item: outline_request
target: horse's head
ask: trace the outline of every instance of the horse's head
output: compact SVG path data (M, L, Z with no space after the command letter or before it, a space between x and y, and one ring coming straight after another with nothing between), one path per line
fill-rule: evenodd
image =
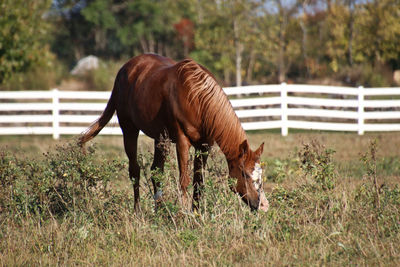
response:
M239 147L239 153L237 158L229 162L229 172L230 176L237 179L237 184L231 188L234 192L239 194L244 202L253 210L258 210L267 211L269 206L268 200L267 200L263 189L262 170L260 164L260 157L263 151L264 142L256 151L252 151L249 147L247 140L245 140Z

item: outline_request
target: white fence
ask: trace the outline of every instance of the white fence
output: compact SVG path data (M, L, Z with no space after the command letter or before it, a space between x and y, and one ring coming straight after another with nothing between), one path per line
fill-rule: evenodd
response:
M366 131L400 131L400 88L357 88L305 85L262 85L225 88L227 95L231 98L231 102L245 130L254 130L280 128L282 135L287 136L289 128L298 129L344 131L353 131L362 134ZM79 134L83 131L101 114L110 96L110 92L59 91L55 89L51 91L0 91L0 135L52 135L56 140L61 135L74 135ZM122 134L115 115L110 123L102 130L101 134L118 135Z

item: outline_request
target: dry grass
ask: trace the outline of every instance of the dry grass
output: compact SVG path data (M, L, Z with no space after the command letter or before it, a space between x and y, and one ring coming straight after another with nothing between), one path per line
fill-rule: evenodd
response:
M255 149L260 143L265 142L265 147L263 157L268 158L285 158L291 155L295 149L301 147L304 143L308 143L312 140L316 140L327 147L334 149L336 151L335 158L339 161L358 160L360 153L364 153L368 148L370 141L376 139L378 142L380 156L400 156L400 133L367 133L361 136L353 133L346 133L324 132L320 133L312 132L304 132L290 133L287 137L283 137L279 134L266 132L253 132L248 134L251 146ZM0 136L0 146L5 147L13 151L19 151L23 153L44 153L52 146L59 143L60 141L54 140L48 136ZM95 140L100 150L106 150L107 153L112 152L124 156L122 137L98 136ZM153 143L151 139L145 136L139 136L142 151L152 150ZM69 141L73 141L75 137L62 137L61 142Z
M255 147L265 140L264 160L267 164L266 175L267 197L272 205L268 213L252 213L229 191L224 160L217 151L211 155L206 174L205 192L200 212L194 213L183 210L179 203L179 195L176 191L177 185L175 160L171 157L167 164L164 179L164 205L158 212L154 212L149 180L151 160L152 142L141 136L140 163L143 167L141 212L136 214L132 211L133 203L132 189L127 178L126 161L120 137L96 137L96 153L83 158L73 148L53 148L57 142L50 138L36 137L0 137L0 151L9 151L3 153L0 166L2 187L0 199L0 264L4 266L37 265L59 265L168 266L172 265L203 266L275 266L312 265L345 266L349 265L396 266L400 263L400 190L398 186L400 176L399 133L369 134L361 137L352 134L310 133L296 133L284 138L274 133L258 133L249 135L250 143ZM13 205L19 201L15 196L24 196L23 188L32 195L40 191L22 186L21 182L34 180L39 188L48 186L47 178L51 180L58 171L65 180L76 182L76 192L65 191L64 199L69 194L82 196L70 202L62 214L33 211L22 213L23 207ZM79 186L92 179L100 185L107 179L112 179L106 188L95 186L90 190ZM373 160L370 143L374 139L378 140L377 161ZM371 179L374 165L380 189L376 192ZM80 180L70 180L83 166L85 171ZM56 164L50 164L42 154L49 151ZM377 194L380 200L380 208L376 204ZM360 154L364 154L365 164L360 159ZM121 164L126 166L122 171L118 171ZM29 170L36 170L41 170L37 175ZM14 198L6 197L12 191ZM45 207L39 198L37 203Z
M379 154L386 157L393 156L400 156L400 133L367 133L361 136L353 133L324 133L307 132L303 133L290 133L286 138L278 134L254 133L249 136L251 143L254 143L254 148L258 143L265 142L265 146L264 157L286 157L290 155L296 147L301 147L304 143L308 143L312 140L316 140L327 147L335 150L335 160L340 161L351 161L359 159L360 153L364 153L368 149L370 141L375 139L378 141L379 149Z
M285 137L275 133L262 132L260 133L255 132L248 135L252 148L256 148L261 142L265 142L263 157L266 162L276 159L284 160L295 157L298 150L304 144L309 143L314 140L336 151L333 157L338 169L341 173L344 179L360 178L363 174L356 169L360 167L360 155L369 149L368 147L371 140L377 140L379 149L377 157L381 159L400 158L400 133L368 133L362 136L348 133L316 133L312 132L302 133L292 133ZM3 149L24 157L37 157L54 148L57 144L67 142L74 142L75 137L64 137L60 140L54 140L48 136L0 136L0 147ZM96 152L99 156L125 158L122 137L97 136L95 140L97 150ZM139 136L139 153L153 153L153 143L151 139L145 136ZM385 173L385 178L391 177L395 179L399 173Z

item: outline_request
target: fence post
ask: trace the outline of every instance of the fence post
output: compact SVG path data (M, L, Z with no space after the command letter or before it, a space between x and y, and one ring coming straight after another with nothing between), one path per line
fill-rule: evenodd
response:
M364 88L363 86L359 86L358 89L358 133L359 135L363 135L364 133Z
M287 112L288 106L287 101L288 103L287 96L287 84L285 83L281 83L281 132L282 136L287 136L288 134L288 117Z
M56 88L52 90L52 103L53 107L52 111L53 121L52 125L53 129L53 138L55 139L59 139L60 135L59 126L59 92L57 88Z

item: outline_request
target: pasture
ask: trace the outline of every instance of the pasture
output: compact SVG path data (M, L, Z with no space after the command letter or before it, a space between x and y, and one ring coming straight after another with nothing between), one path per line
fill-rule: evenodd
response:
M164 175L158 175L164 190L163 205L155 213L150 178L150 169L153 148L152 142L144 136L139 137L139 160L141 167L141 212L134 214L133 209L133 189L128 177L127 161L123 148L122 137L99 136L90 144L86 156L77 148L75 136L55 141L50 137L27 136L23 137L1 136L0 141L0 266L41 265L66 265L167 266L171 265L206 266L301 266L316 265L339 266L357 265L366 266L397 266L400 262L400 133L370 133L366 134L295 132L283 137L278 133L263 131L248 134L250 144L255 146L265 141L263 157L264 188L271 207L267 213L254 213L236 196L230 190L225 159L216 146L210 153L205 174L205 188L199 212L194 213L183 210L179 202L178 170L173 147L166 163Z

